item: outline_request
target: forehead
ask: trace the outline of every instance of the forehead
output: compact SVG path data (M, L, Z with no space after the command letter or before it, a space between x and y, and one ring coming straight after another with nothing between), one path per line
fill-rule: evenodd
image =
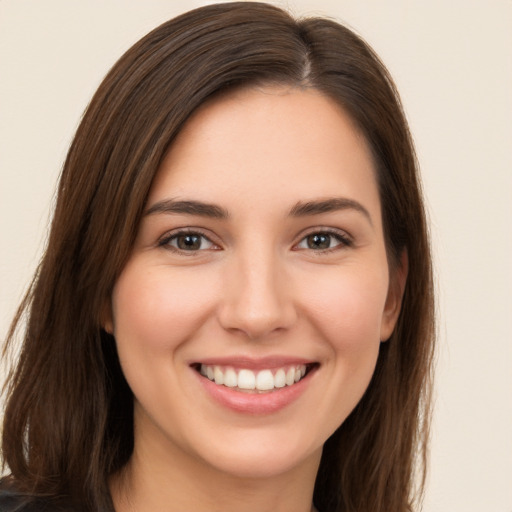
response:
M367 202L367 207L380 210L373 161L366 141L350 118L337 103L316 90L279 86L239 90L213 100L202 106L188 121L170 148L156 176L150 194L149 203L171 197L187 197L192 194L197 200L229 202L234 197L250 198L252 206L268 209L275 204L286 208L298 200L341 195Z

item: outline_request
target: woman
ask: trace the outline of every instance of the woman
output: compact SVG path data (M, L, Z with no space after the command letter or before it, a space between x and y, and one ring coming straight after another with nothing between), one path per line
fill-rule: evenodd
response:
M10 475L3 480L3 508L26 510L188 510L407 511L413 506L415 467L423 474L429 414L430 375L433 346L433 300L428 238L413 148L397 93L383 65L365 43L346 28L324 19L295 20L280 9L264 4L245 2L214 5L191 11L153 30L121 58L100 86L82 120L64 165L48 247L32 286L14 322L8 342L26 314L27 328L19 360L8 382L2 450Z

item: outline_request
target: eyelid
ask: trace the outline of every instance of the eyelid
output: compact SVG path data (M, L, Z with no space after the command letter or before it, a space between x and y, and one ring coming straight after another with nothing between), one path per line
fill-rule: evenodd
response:
M318 226L319 227L310 228L300 234L297 242L293 246L293 250L299 251L300 250L307 250L318 253L324 253L348 247L351 247L355 244L352 236L344 230L338 228ZM340 243L334 247L323 249L319 249L315 250L306 248L298 248L298 245L302 242L309 236L313 235L315 234L324 234L335 237Z
M156 245L163 248L182 254L190 256L202 252L212 250L222 250L221 244L216 241L214 236L202 228L189 226L172 229L159 238ZM292 249L297 251L306 250L318 253L323 253L353 246L354 242L352 236L344 230L332 227L316 226L318 227L309 228L300 234L297 241L293 245ZM188 251L173 246L168 243L172 240L181 235L197 235L205 239L215 247ZM325 234L336 238L340 243L334 247L316 250L307 248L299 248L298 246L305 238L315 234Z
M158 239L157 246L172 251L189 256L202 252L210 250L220 250L221 248L220 244L213 240L214 237L210 234L206 234L204 229L195 227L187 227L176 228L167 232ZM211 248L187 251L170 245L170 241L180 236L181 235L196 235L205 239L215 247Z

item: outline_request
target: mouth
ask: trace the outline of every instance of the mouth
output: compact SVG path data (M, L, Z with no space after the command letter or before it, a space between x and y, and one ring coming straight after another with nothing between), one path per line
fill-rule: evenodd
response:
M222 364L210 364L197 362L190 366L204 378L209 380L217 386L239 392L251 394L265 394L272 393L292 387L296 385L304 379L320 365L316 363L286 364L266 368L262 367L257 369L244 367L244 365L237 366Z
M314 379L314 375L320 367L320 363L308 361L300 358L278 357L269 357L260 359L244 358L217 358L193 362L190 366L206 395L212 398L213 402L238 414L257 415L267 415L276 413L287 408L300 399L304 395Z

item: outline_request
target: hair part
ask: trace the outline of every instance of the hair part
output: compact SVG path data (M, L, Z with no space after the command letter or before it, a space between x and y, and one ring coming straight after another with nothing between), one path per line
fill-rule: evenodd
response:
M405 250L410 265L401 314L391 339L382 344L374 376L361 402L325 444L314 496L315 505L324 512L404 512L412 509L415 467L424 475L430 413L434 326L433 285L428 233L413 145L396 88L387 71L370 47L350 30L328 19L312 18L295 20L281 9L264 3L241 2L213 5L190 11L156 28L125 53L106 76L87 109L65 160L59 185L57 202L46 252L9 333L6 347L14 344L16 331L26 314L27 324L17 365L11 370L6 387L7 400L2 441L3 458L18 489L28 495L66 499L85 511L113 510L107 478L125 465L133 450L133 397L120 368L113 337L101 328L101 314L120 272L129 257L150 187L165 153L191 114L209 99L237 88L277 84L315 88L336 101L349 114L365 137L374 158L390 269L396 268Z

